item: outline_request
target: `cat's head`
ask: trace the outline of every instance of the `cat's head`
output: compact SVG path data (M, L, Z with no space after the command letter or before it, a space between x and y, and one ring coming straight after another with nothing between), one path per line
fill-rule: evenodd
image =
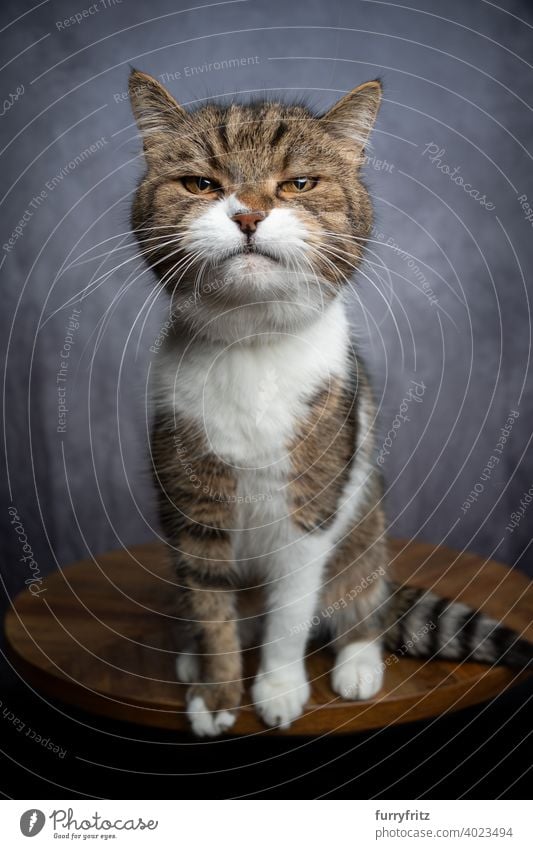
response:
M213 337L291 329L315 317L342 289L359 263L373 221L369 196L359 177L365 145L379 106L382 89L378 81L367 82L347 94L324 115L317 116L304 106L269 102L223 106L210 104L191 111L184 110L155 78L135 70L130 75L130 99L142 137L147 168L134 199L132 224L146 259L172 295L173 312L185 322Z

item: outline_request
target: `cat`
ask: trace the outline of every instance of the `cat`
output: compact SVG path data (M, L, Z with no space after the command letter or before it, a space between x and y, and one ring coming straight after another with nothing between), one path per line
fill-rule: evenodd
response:
M352 341L344 303L352 275L359 265L373 224L370 197L360 177L365 147L381 102L381 83L375 79L350 91L322 116L301 105L266 101L225 105L207 104L187 112L155 78L133 69L129 85L131 105L142 138L146 168L133 200L132 226L144 258L170 296L170 321L155 364L154 415L151 448L161 524L175 569L177 615L183 634L176 666L178 679L188 684L187 711L194 733L212 737L232 727L242 698L243 654L252 646L259 647L260 664L250 693L264 725L286 728L301 715L311 693L304 662L309 638L320 638L334 653L330 687L343 699L369 699L382 688L384 650L395 650L417 632L410 653L523 665L530 659L531 647L506 628L460 604L449 603L428 592L394 584L387 576L388 560L382 482L374 460L373 432L376 416L367 374Z

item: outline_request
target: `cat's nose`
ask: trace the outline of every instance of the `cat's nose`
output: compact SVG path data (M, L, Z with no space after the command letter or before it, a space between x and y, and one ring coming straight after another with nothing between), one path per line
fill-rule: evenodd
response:
M243 233L248 234L254 233L257 229L257 225L260 221L264 220L266 216L264 212L258 211L251 211L253 212L238 213L232 216L232 220L237 223Z

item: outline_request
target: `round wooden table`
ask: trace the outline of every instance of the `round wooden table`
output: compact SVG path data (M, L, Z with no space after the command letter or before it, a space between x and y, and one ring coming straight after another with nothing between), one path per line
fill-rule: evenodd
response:
M184 730L188 728L184 708L185 687L175 680L174 660L177 649L173 617L173 577L163 545L153 544L109 553L70 566L43 579L45 591L34 597L27 589L17 597L5 623L10 656L26 681L47 696L97 714L156 727ZM430 661L391 657L387 661L384 688L371 701L343 702L329 688L330 654L309 646L308 669L314 693L304 715L286 731L267 730L256 717L248 693L257 659L247 652L245 660L246 693L232 734L262 733L305 735L355 732L431 717L489 699L524 676L515 672L474 663ZM483 610L533 640L533 585L520 573L473 555L423 543L392 540L392 570L398 578L418 587L429 587L444 597L458 599Z

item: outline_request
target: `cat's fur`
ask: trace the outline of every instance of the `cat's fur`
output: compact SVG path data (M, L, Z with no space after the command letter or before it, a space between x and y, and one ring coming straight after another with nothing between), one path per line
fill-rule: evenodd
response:
M360 262L372 220L370 200L359 174L365 144L379 105L382 86L374 80L349 93L321 118L303 106L266 102L251 105L205 106L186 113L154 78L133 70L130 80L131 103L143 140L147 169L136 194L131 221L143 253L171 297L172 328L157 358L152 457L159 494L161 522L176 569L178 616L183 626L183 652L177 659L178 677L189 683L188 712L195 733L212 736L231 726L242 696L242 650L260 645L260 666L251 690L256 709L267 725L286 727L301 714L310 693L304 661L308 638L318 635L335 652L331 688L343 698L370 698L380 689L383 675L382 646L394 649L418 632L411 653L524 663L528 648L515 635L462 605L449 604L428 593L392 585L386 575L388 562L380 478L373 463L374 406L364 368L353 350L343 300L347 282ZM209 197L191 193L180 180L193 176L213 179L223 188ZM279 184L303 176L319 181L310 191L287 196ZM242 232L236 216L259 212L254 231Z

